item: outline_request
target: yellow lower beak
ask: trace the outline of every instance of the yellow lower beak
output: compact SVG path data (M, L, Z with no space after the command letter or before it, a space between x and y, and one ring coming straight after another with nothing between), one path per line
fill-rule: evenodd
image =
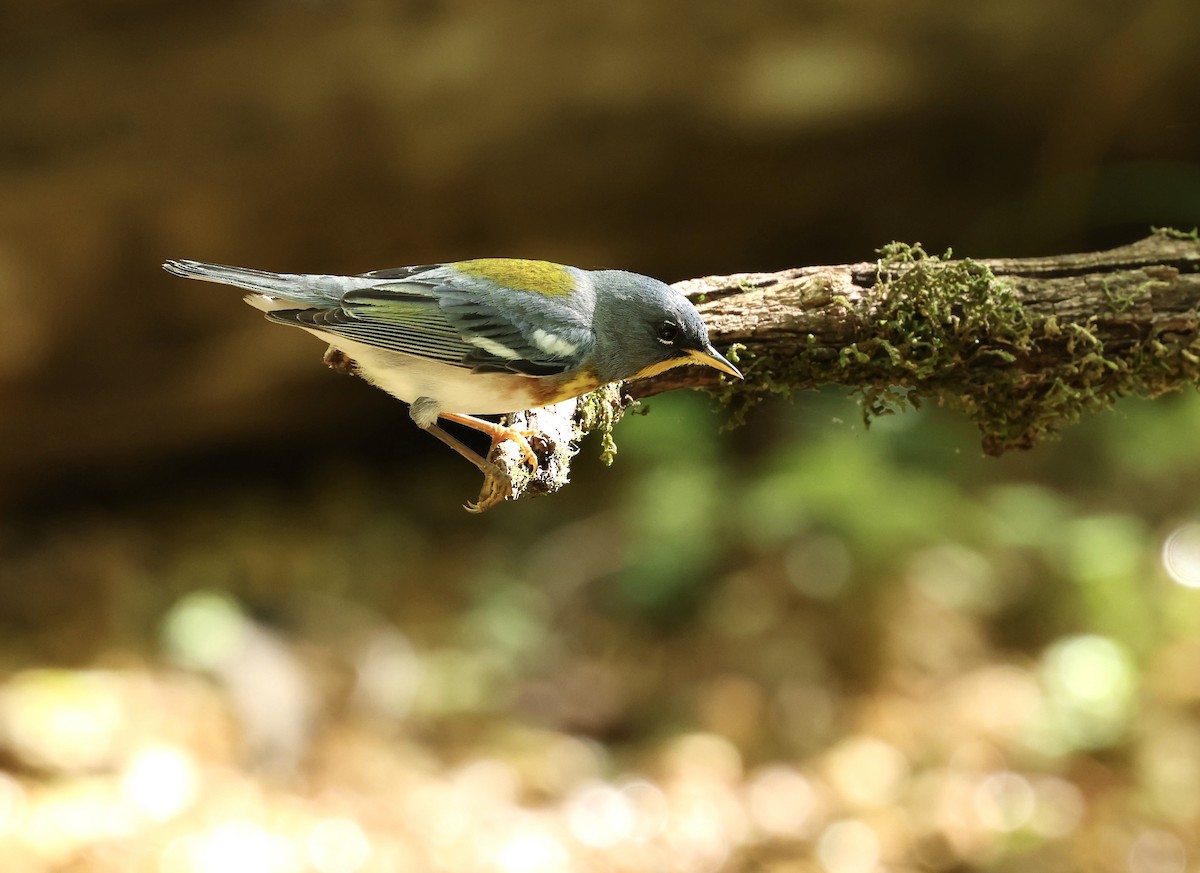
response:
M738 379L744 378L738 369L710 345L704 350L687 349L686 352L693 362L711 367L728 374Z

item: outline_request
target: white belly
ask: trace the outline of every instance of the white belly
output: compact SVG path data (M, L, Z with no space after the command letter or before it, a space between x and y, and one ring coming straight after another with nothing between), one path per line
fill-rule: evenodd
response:
M515 412L527 408L529 402L522 389L528 377L502 373L472 373L467 369L379 348L314 330L310 332L342 351L357 364L359 376L409 405L422 396L435 400L439 411L469 414L497 414Z

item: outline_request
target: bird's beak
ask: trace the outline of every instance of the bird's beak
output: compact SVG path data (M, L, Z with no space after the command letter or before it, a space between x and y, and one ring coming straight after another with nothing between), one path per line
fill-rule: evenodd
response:
M690 349L686 350L687 355L696 363L708 366L728 374L738 379L744 378L738 369L709 344L704 350Z

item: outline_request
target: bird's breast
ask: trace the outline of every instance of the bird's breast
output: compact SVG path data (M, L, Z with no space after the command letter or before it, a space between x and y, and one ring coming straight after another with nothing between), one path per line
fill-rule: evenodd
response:
M586 371L569 371L562 375L530 376L514 373L493 372L477 373L466 368L383 349L334 336L318 334L354 361L356 372L367 381L409 404L422 397L434 398L440 411L470 414L501 414L550 405L593 390L602 384L594 374Z

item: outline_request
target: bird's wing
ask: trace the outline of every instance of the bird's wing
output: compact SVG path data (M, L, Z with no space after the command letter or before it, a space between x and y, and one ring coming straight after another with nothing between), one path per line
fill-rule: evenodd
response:
M460 331L448 322L433 299L395 294L377 304L347 301L344 297L339 306L326 308L288 309L267 312L267 319L277 322L307 328L380 348L460 366L468 366L466 359L474 347L465 342Z
M393 351L416 355L482 372L512 372L530 375L549 375L569 369L591 348L591 331L581 313L561 295L552 298L529 289L508 289L486 276L473 276L446 265L379 271L363 275L376 283L367 289L347 291L337 307L275 311L267 314L272 320L314 329Z

